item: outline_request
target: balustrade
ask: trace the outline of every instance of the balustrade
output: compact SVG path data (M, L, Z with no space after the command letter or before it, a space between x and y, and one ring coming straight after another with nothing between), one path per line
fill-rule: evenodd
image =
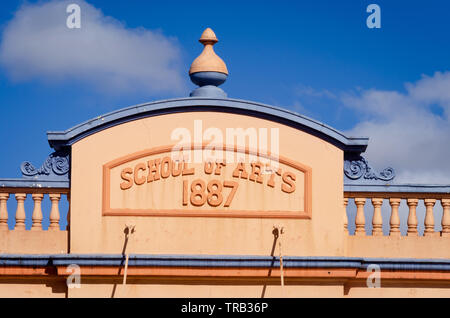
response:
M413 237L419 235L418 229L419 223L417 215L417 208L420 202L423 202L425 209L425 215L424 222L419 225L424 227L423 236L430 237L437 236L450 237L450 194L434 193L397 193L393 192L377 193L345 192L344 197L344 206L345 210L344 221L345 233L348 233L349 223L347 216L347 209L349 205L349 200L353 199L356 206L356 213L354 225L355 230L354 236L363 236L367 235L365 230L366 224L365 209L368 205L366 201L370 200L373 206L372 229L372 236L383 236L383 223L381 209L384 199L388 200L390 208L390 216L388 220L389 226L389 236L401 236L400 225L399 207L403 200L408 208L407 222L404 224L406 231L406 235ZM435 225L434 208L439 202L442 207L442 231L435 231Z
M365 209L371 202L373 214L372 221L372 236L383 236L383 222L381 210L384 199L387 199L390 207L390 215L388 219L390 236L401 236L399 208L403 200L408 207L407 224L404 224L407 236L418 236L418 226L417 207L422 200L425 207L425 216L423 224L423 235L427 237L437 236L450 237L450 194L445 195L429 193L424 194L384 193L366 193L344 192L344 229L347 234L349 230L349 223L347 212L350 200L353 200L356 206L356 214L354 225L356 236L366 236L366 224ZM8 230L8 217L15 217L15 230L25 230L26 222L25 202L30 196L34 204L30 219L32 231L42 231L44 222L42 202L47 196L51 202L50 212L47 220L49 224L48 231L60 230L60 203L63 196L70 200L69 189L30 189L0 188L0 230ZM442 207L441 231L435 231L435 224L434 209L439 203ZM14 216L8 214L8 202L15 200L17 204ZM70 225L70 206L67 215L67 230Z
M30 220L32 224L30 230L35 231L43 231L43 218L42 203L47 195L51 202L51 208L48 219L50 231L60 230L60 202L62 194L69 197L69 189L30 189L0 188L0 230L8 230L8 218L14 217L14 216L8 214L8 203L14 197L17 203L15 214L15 226L14 229L20 231L26 230L26 217L25 204L27 197L31 197L34 204ZM68 216L66 221L69 221Z

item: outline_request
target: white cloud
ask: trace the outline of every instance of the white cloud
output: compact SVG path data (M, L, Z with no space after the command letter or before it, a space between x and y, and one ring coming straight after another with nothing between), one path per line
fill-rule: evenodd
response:
M140 91L151 94L163 92L177 93L184 89L184 73L182 76L180 51L176 40L166 37L160 32L142 28L130 29L111 17L105 16L102 12L83 0L53 1L43 3L23 5L15 14L4 30L0 47L0 62L14 81L23 81L38 79L49 81L76 80L89 84L98 89L119 94ZM69 29L66 24L67 17L66 8L70 3L77 3L81 8L81 29Z
M392 166L397 172L396 183L425 183L450 184L450 72L436 72L432 77L425 76L417 82L405 84L406 92L373 90L366 90L354 95L346 94L341 98L344 104L364 116L364 120L345 133L349 135L362 135L370 137L369 144L365 156L374 167L380 170L387 166ZM435 114L437 109L442 109L442 115Z

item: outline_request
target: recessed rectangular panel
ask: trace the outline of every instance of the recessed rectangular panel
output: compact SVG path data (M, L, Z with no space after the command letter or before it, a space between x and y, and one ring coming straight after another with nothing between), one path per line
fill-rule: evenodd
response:
M144 216L169 216L238 217L256 218L260 217L311 218L311 168L282 157L276 158L266 155L257 154L249 150L229 149L223 146L216 147L213 160L206 156L205 146L184 148L183 156L175 155L171 146L145 150L108 162L103 169L103 215Z

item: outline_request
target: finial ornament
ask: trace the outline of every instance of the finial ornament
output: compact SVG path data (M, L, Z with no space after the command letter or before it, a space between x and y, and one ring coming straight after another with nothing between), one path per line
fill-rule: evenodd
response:
M213 47L218 41L213 29L207 28L203 33L199 40L204 46L203 52L195 59L190 68L189 73L192 82L200 87L196 89L189 95L192 97L211 97L224 98L228 95L221 89L217 87L226 81L228 74L228 70L225 63L223 61L214 51Z

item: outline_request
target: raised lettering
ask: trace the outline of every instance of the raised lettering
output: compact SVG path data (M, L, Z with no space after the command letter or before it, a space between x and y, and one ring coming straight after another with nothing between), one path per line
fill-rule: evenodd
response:
M235 194L237 190L239 185L237 182L233 181L224 181L224 187L232 188L232 189L224 205L224 207L228 207L230 206Z
M171 174L172 165L171 164L171 158L169 157L164 157L161 162L161 176L162 178L166 178L170 176Z
M296 179L296 175L294 173L290 172L285 172L282 177L283 182L287 183L286 184L282 184L282 186L281 188L283 192L288 193L292 193L294 192L296 188L295 183Z
M183 206L187 206L188 204L188 180L183 180Z
M266 164L266 171L271 173L270 176L269 181L268 179L267 185L273 188L275 187L275 173L271 165L270 164Z
M195 168L194 167L190 168L188 168L188 164L187 162L183 162L183 167L182 174L183 176L188 175L194 175L195 171Z
M218 180L211 180L208 184L207 186L208 192L207 200L209 205L213 207L217 207L218 206L222 203L223 199L222 191L223 187L220 181Z
M139 176L139 172L141 171L145 171L146 170L146 166L144 163L140 163L138 164L137 164L134 170L134 181L136 185L141 185L145 183L146 181L146 180L145 176Z
M204 167L204 172L207 174L211 174L213 172L214 164L214 163L210 161L206 161L208 162L205 162Z
M192 182L191 187L191 192L190 201L192 205L197 206L203 206L207 199L207 196L205 192L206 185L204 181L200 179L197 179Z
M263 177L261 176L262 168L262 164L259 162L251 162L252 170L249 180L259 182L257 183L262 183L263 181Z
M216 162L216 168L214 174L216 175L220 175L221 173L221 168L227 165L225 164L227 163L221 162Z
M159 170L160 164L160 160L159 158L157 159L148 161L149 172L148 176L147 181L148 182L156 181L160 179L160 168Z
M172 160L172 176L175 177L179 176L182 172L183 164L183 162Z
M133 184L133 178L132 176L133 172L132 168L126 168L121 171L121 179L127 182L122 182L120 185L121 190L126 190L131 188Z
M245 164L241 162L239 162L236 167L234 171L233 172L233 177L238 178L246 179L248 178L248 174L245 169Z

